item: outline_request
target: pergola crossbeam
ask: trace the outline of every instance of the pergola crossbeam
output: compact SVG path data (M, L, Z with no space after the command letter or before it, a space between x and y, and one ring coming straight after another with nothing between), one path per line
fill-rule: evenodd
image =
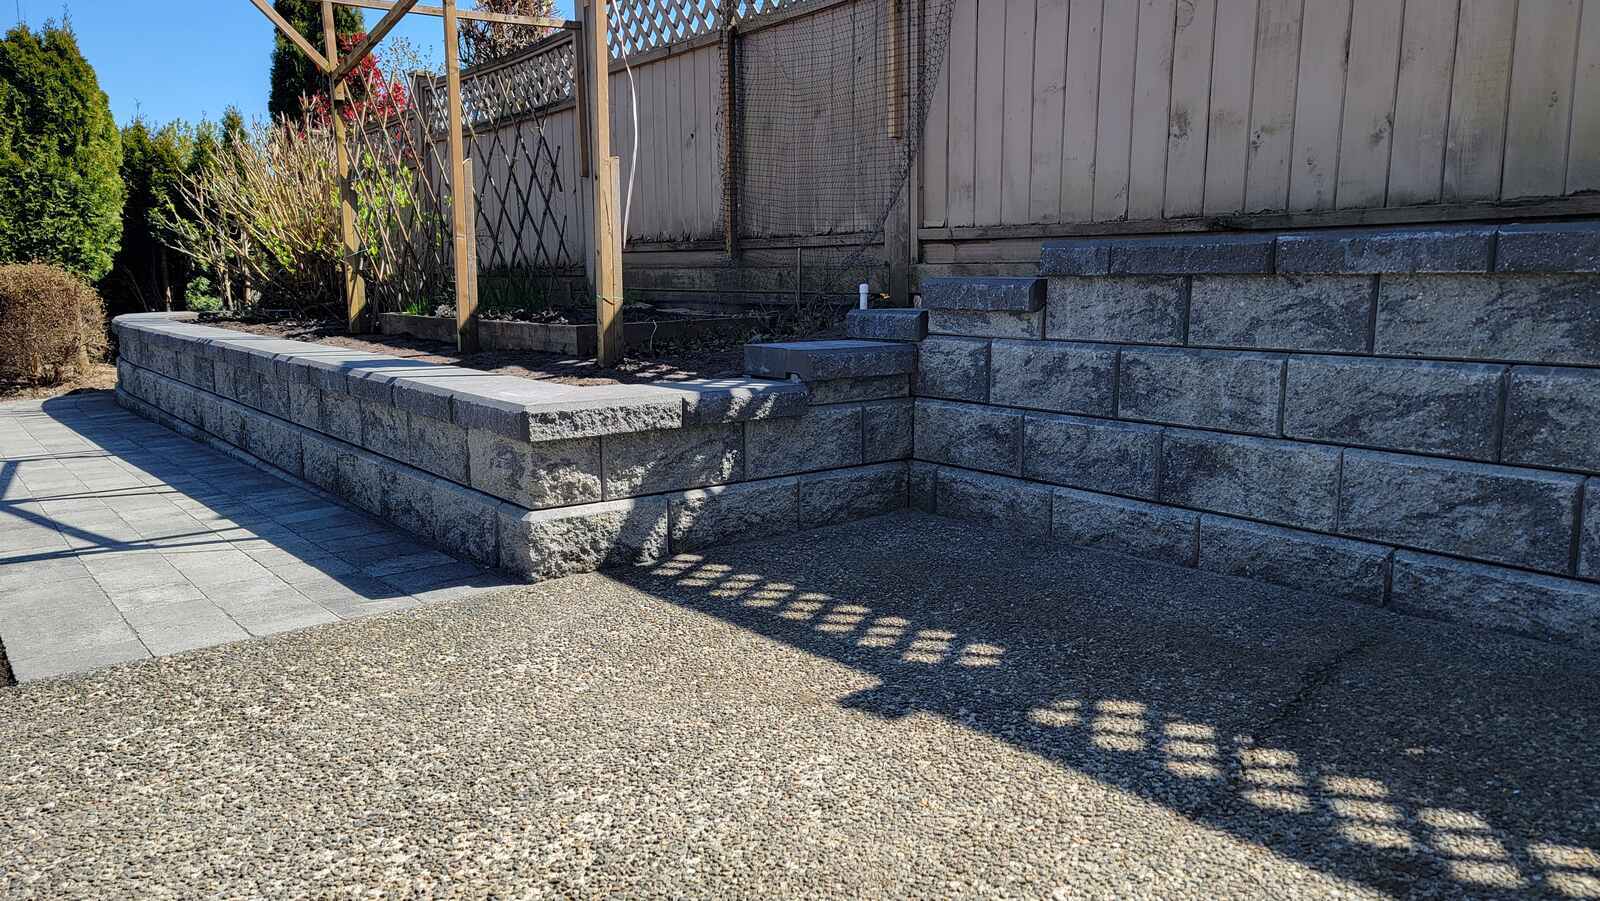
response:
M291 25L278 14L267 0L251 0L252 4L260 11L287 37L316 64L323 73L330 73L334 67L325 56L319 52Z
M385 14L380 20L337 66L332 73L335 81L341 80L352 71L393 28L399 23L406 13L414 8L418 0L398 0Z
M564 29L576 29L581 27L581 23L553 17L534 16L456 9L455 16L459 19L493 23ZM333 0L337 5L378 10L391 10L397 4L382 0ZM437 6L414 5L409 11L417 14L441 17L445 15L444 8Z

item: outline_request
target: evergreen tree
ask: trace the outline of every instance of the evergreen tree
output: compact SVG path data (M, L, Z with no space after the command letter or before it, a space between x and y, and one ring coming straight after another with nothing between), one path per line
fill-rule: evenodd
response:
M123 212L122 240L111 272L101 287L113 315L138 310L168 310L181 305L190 270L188 258L169 248L174 239L166 225L184 214L179 182L192 165L197 143L194 133L179 121L152 131L142 119L136 119L122 130L123 162L121 171L127 194Z
M14 26L0 43L0 262L51 262L95 281L110 269L121 233L124 189L120 174L122 150L106 94L100 90L94 71L81 54L70 26L47 23L37 34L25 25Z
M270 81L268 111L274 118L285 115L298 116L301 111L302 98L326 93L327 79L310 59L283 34L275 29ZM275 0L274 9L319 51L324 50L321 4L312 0ZM337 6L335 10L335 32L342 37L363 33L364 26L358 12L351 7Z

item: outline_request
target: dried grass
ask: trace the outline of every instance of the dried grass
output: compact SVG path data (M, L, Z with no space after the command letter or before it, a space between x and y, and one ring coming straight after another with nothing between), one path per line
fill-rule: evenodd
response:
M105 356L108 342L104 302L93 288L75 276L53 265L36 264L0 265L0 380L37 385L57 384L78 378Z

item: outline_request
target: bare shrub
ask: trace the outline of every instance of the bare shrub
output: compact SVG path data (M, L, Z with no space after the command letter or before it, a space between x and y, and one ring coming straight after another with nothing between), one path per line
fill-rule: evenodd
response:
M36 263L0 266L0 379L37 384L58 384L84 373L93 362L103 359L107 348L105 306L99 295L86 282L56 266Z

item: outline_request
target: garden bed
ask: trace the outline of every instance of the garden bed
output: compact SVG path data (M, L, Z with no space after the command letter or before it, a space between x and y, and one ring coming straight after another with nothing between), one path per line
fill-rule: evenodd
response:
M574 310L553 314L548 311L538 320L482 317L479 323L479 340L483 350L533 350L584 357L594 357L597 347L597 330L591 310L586 315ZM760 320L749 316L688 315L654 310L648 319L625 321L623 328L625 345L628 350L651 352L662 347L709 341L745 340L760 327ZM384 313L379 316L379 330L386 335L406 334L436 341L455 342L456 324L453 317L416 315L401 313Z

